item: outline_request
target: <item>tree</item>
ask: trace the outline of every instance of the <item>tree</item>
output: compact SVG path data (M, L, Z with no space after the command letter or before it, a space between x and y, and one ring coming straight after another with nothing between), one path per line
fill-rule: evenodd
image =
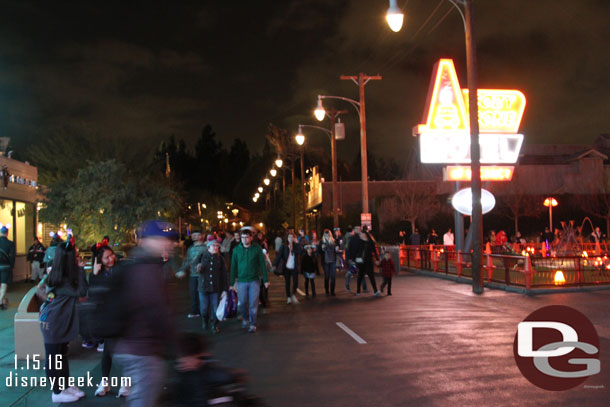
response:
M399 186L394 187L394 194L380 199L376 214L379 218L380 226L393 221L402 220L408 220L411 224L413 233L415 230L415 224L423 225L429 219L433 217L440 208L440 204L436 196L436 185L432 182L409 182Z
M522 217L534 217L544 212L545 207L541 203L545 200L540 196L527 195L523 190L515 189L511 195L503 196L501 200L501 208L504 208L499 213L514 221L515 236L519 231L519 219Z
M77 172L74 178L63 178L50 186L46 199L46 207L40 212L41 220L53 223L61 223L66 222L73 231L79 245L100 241L104 235L110 236L113 241L129 241L137 225L147 219L156 218L172 219L177 216L180 206L180 197L162 179L130 173L125 166L112 160L89 164Z

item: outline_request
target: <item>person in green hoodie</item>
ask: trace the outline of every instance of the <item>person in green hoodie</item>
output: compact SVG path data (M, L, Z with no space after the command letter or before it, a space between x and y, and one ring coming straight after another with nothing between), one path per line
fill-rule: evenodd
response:
M242 318L242 328L248 328L248 332L252 333L256 332L256 321L260 288L260 281L262 277L266 289L269 285L265 258L262 249L258 244L252 242L252 238L255 231L253 227L248 226L241 229L241 243L234 248L231 261L230 284L233 289L237 280L237 287L238 299L240 306L240 311Z

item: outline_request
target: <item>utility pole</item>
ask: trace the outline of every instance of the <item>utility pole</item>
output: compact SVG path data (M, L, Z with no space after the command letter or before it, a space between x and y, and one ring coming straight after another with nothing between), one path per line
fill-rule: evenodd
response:
M304 145L300 145L300 152L301 174L301 178L302 200L302 224L306 235L308 232L308 227L306 219L306 210L307 202L305 188L305 184L304 161Z
M483 286L481 280L481 260L482 238L483 231L482 222L481 189L480 164L479 129L478 112L478 91L477 64L475 38L473 18L472 0L464 0L466 48L468 78L469 98L469 112L471 143L471 165L472 217L472 221L471 225L473 236L472 271L473 287L473 292L479 294L483 293Z
M365 97L364 86L371 80L379 80L383 79L380 75L370 76L360 72L358 76L347 76L341 75L340 80L351 80L359 86L360 119L361 149L362 184L362 209L363 213L370 218L369 210L368 187L368 169L367 156L366 133Z

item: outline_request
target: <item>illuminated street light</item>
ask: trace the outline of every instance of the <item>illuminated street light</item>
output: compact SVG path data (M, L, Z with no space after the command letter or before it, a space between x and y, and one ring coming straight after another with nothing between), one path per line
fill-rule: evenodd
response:
M257 194L256 192L254 196L258 199L260 196L260 195L257 191Z
M552 197L547 197L549 198L546 198L543 204L547 207L549 208L549 229L552 233L553 230L552 213L552 208L558 205L558 203L556 199Z
M263 181L266 186L267 186L271 183L270 182L269 178L265 178Z
M299 146L301 146L303 145L305 141L305 137L300 126L299 127L298 132L295 137L296 141Z
M273 167L270 171L270 175L273 177L275 177L277 174L277 170L274 168Z
M318 99L317 106L314 111L314 114L317 120L320 121L324 120L325 116L325 112L326 113L322 103L322 100L320 96L318 96Z
M262 193L263 191L263 187L259 186L257 190L258 190L259 193Z
M279 168L281 168L283 164L283 160L282 159L278 157L275 161L275 165Z
M255 202L256 203L258 198L256 196L252 198L253 202Z
M390 0L390 4L386 14L386 19L388 24L392 31L397 32L401 30L403 24L404 16L403 12L397 5L396 0Z

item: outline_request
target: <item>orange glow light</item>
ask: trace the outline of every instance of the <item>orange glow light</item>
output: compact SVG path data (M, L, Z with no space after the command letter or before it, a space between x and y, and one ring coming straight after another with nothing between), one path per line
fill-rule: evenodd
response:
M557 285L562 285L566 283L566 280L564 275L562 271L559 270L555 272L554 279L554 284Z
M481 181L511 181L514 171L514 166L481 166L480 170L481 174ZM446 168L444 180L449 181L470 181L472 173L470 167L466 166L447 166Z
M523 93L517 90L482 89L478 89L477 93L478 97L478 109L480 133L517 133L524 111L526 103L526 99ZM468 121L468 88L462 90Z
M550 206L554 207L558 205L558 203L556 199L551 197L547 198L546 198L544 202L544 206L550 207L548 206Z

